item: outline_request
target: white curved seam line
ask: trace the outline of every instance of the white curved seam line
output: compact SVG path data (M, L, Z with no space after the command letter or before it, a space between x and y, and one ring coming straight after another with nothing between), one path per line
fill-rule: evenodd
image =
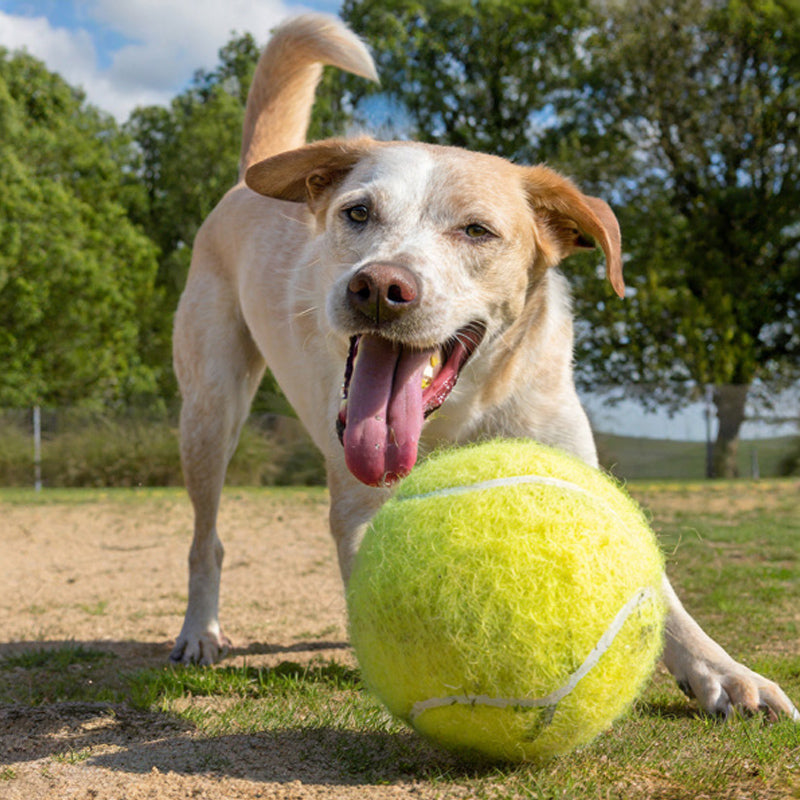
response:
M480 705L500 708L517 707L529 708L554 706L573 691L582 678L586 676L609 648L629 617L636 609L653 596L654 592L653 587L644 587L631 597L626 604L622 607L579 668L572 673L562 687L541 698L499 698L486 695L454 695L420 701L412 706L409 717L412 722L423 712L431 709L453 705Z
M393 500L402 502L410 500L421 500L463 495L471 492L526 485L541 485L552 486L581 494L602 505L619 522L623 529L627 531L627 524L604 497L596 494L581 486L561 479L536 475L521 475L492 479L472 484L448 487L419 494L404 496L395 495Z

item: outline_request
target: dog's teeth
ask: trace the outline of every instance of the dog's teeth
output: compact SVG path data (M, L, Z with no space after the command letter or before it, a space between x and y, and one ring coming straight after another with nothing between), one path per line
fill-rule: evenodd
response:
M432 355L428 364L423 372L422 385L423 390L429 388L436 373L436 369L440 363L439 355Z

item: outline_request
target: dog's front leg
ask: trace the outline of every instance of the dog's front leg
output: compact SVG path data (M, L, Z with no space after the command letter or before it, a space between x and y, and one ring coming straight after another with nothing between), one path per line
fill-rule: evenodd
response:
M227 323L239 312L223 304L230 301L230 292L221 282L216 284L206 273L204 281L191 277L176 316L174 340L176 371L183 399L180 421L181 458L186 486L194 509L194 534L189 557L189 581L188 604L183 625L170 657L174 663L209 665L219 660L230 645L220 628L218 614L223 548L217 533L217 515L227 467L236 447L241 429L264 370L264 362L245 328ZM203 277L201 260L192 266Z
M202 521L197 519L195 534L189 556L189 592L187 610L182 628L170 657L175 663L210 665L219 660L230 646L230 641L222 633L218 619L219 590L223 557L223 548L214 527L208 528L202 525Z
M368 524L380 507L391 495L391 490L370 487L365 485L353 477L345 467L343 457L337 453L337 457L328 461L328 485L330 493L330 508L329 517L331 533L336 543L340 570L343 582L346 587L352 570L355 557Z
M696 698L701 707L709 714L726 717L737 711L747 713L763 712L773 720L782 714L800 723L800 714L779 686L737 662L720 646L706 634L684 608L665 576L664 589L668 610L663 661L685 693Z
M222 422L223 414L211 415L197 411L199 404L192 402L194 394L184 404L181 415L181 441L182 461L187 488L194 508L194 533L189 556L189 580L188 603L183 625L170 657L175 663L209 665L219 660L231 644L221 631L218 617L221 574L224 551L216 529L217 516L226 467L236 439Z

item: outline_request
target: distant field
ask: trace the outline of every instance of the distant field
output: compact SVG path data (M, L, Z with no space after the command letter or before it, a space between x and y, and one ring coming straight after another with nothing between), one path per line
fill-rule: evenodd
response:
M71 418L68 414L52 416L42 444L42 478L44 487L151 487L184 485L178 452L177 427L174 421L139 418ZM228 486L266 486L325 485L324 459L294 418L271 418L265 420L252 419L245 428L227 474ZM596 434L602 464L624 480L703 479L705 475L705 443L628 437L607 433ZM25 415L0 411L0 487L30 487L34 479L33 446ZM787 455L798 452L798 437L784 437L741 442L739 452L740 477L751 477L755 455L762 478L781 476L780 463Z
M696 480L705 478L706 448L705 442L695 442L626 437L597 432L596 437L601 460L604 466L620 477L631 480L675 479L686 480ZM796 447L797 438L790 436L740 442L738 463L741 477L753 477L753 459L757 460L760 477L774 477L780 475L779 466L782 459Z

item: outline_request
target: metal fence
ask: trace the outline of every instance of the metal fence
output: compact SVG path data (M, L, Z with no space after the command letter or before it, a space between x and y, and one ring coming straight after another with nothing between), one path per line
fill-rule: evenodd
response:
M96 486L181 485L182 479L178 451L177 418L175 414L133 412L111 415L72 409L45 408L0 411L0 486ZM663 410L647 413L640 403L628 399L609 406L600 394L583 398L594 429L602 465L626 480L699 480L706 477L709 447L716 435L716 420L707 402L688 403L671 414ZM230 482L238 484L324 483L323 461L296 419L271 415L252 418L245 429L240 447L231 465ZM767 408L754 402L743 425L736 458L739 476L746 478L766 478L800 473L800 425L795 397Z

